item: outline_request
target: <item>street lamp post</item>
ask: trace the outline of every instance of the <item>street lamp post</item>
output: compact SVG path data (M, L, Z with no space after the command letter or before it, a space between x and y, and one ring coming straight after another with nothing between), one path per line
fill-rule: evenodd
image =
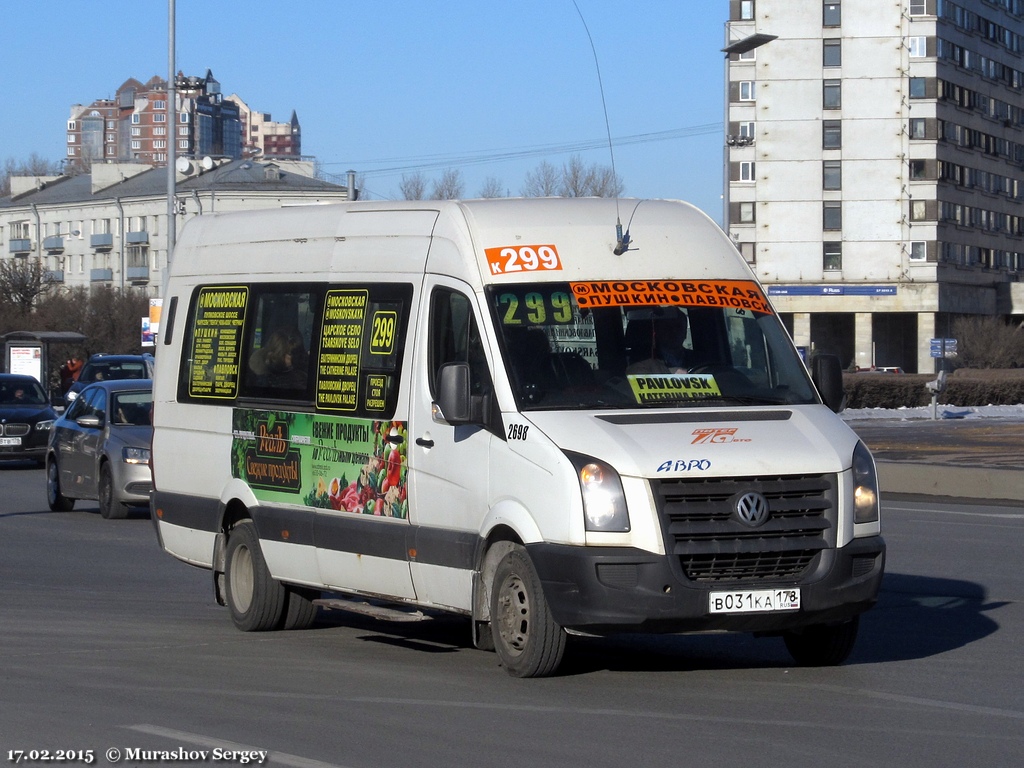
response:
M167 244L166 263L161 282L161 291L165 293L176 240L175 185L176 146L177 138L177 115L175 81L175 0L168 0L168 100L167 105L168 147L166 172L167 176Z
M756 33L733 42L729 41L730 24L726 23L726 45L722 50L724 54L724 115L723 138L723 230L729 235L730 219L730 169L729 165L730 153L730 145L728 141L730 119L730 92L729 61L732 54L742 54L755 49L777 39L776 35Z

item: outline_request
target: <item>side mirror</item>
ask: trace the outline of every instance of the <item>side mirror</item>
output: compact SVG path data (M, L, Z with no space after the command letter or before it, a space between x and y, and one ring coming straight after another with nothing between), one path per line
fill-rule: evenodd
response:
M75 420L79 426L96 429L102 428L103 424L103 420L101 417L94 415L84 415Z
M837 356L829 354L817 354L811 358L811 367L812 379L826 405L836 413L841 412L845 406L846 399L843 384L841 364Z
M469 364L463 362L445 363L441 368L439 373L438 396L435 405L440 411L439 417L442 421L454 426L470 423L472 419L471 377Z

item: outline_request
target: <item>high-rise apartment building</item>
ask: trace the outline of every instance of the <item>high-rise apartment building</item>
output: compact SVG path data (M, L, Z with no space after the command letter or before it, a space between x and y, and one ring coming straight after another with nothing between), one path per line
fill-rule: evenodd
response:
M144 83L130 77L118 88L114 99L100 99L87 106L75 105L71 107L67 128L67 161L73 166L83 167L97 161L114 161L140 163L158 166L167 163L169 142L174 140L176 156L199 158L206 156L233 159L262 154L268 157L299 159L301 153L300 130L295 113L284 131L270 121L270 115L258 114L268 127L257 126L256 133L263 131L274 137L287 133L287 140L256 141L251 135L253 122L248 107L237 96L223 97L219 83L208 69L205 77L186 77L180 74L175 83L177 108L172 115L168 108L168 89L166 80L156 76Z
M301 156L301 130L296 113L293 109L290 121L286 123L273 121L270 114L252 110L236 93L226 98L237 105L239 109L242 128L243 153L247 156L274 158L297 158Z
M1024 316L1024 18L1024 0L730 0L730 19L726 26L727 107L725 227L766 287L799 346L838 354L847 367L898 366L909 372L933 372L958 315Z

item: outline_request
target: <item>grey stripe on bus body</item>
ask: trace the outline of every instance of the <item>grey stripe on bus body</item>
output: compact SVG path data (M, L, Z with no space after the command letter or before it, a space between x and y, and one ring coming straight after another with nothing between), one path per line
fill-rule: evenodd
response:
M300 509L263 504L249 510L261 539L279 541L337 551L469 570L475 567L477 552L481 542L477 533L414 525L394 520L355 515L319 512L312 508ZM217 499L202 499L185 495L158 492L153 506L162 510L161 522L213 533L221 530L221 505Z

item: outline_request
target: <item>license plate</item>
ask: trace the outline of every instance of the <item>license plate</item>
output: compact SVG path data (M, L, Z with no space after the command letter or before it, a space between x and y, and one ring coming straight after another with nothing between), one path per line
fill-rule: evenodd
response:
M728 592L713 592L709 594L709 612L713 614L718 613L776 612L783 611L795 611L800 609L800 589L795 587L790 589L734 591Z
M0 440L0 446L19 446L23 443L21 437L2 437Z

